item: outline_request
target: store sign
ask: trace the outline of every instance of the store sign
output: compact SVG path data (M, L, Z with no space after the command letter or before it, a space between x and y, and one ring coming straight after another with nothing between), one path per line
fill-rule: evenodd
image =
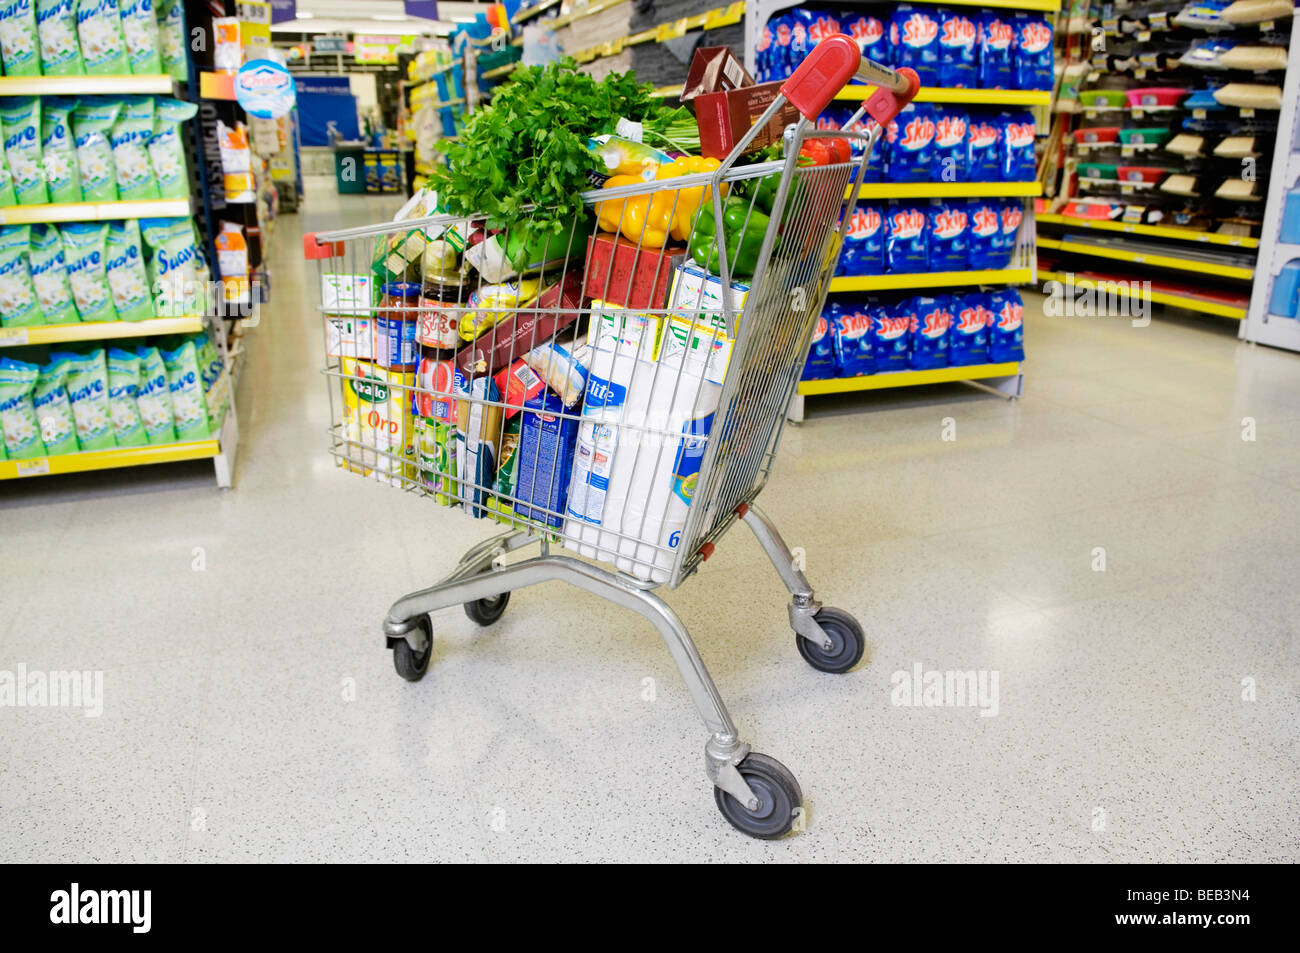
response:
M273 24L293 20L297 18L296 9L296 0L270 0L271 4L271 23Z
M352 49L355 61L359 64L391 65L396 64L399 50L412 51L415 37L358 35L354 36Z
M343 53L347 51L347 41L345 37L339 36L320 36L315 39L313 43L313 48L316 53Z
M438 8L436 0L404 0L404 11L406 16L434 20L438 20Z
M237 73L234 81L236 101L251 115L259 118L274 119L283 116L292 110L296 102L295 80L286 68L270 60L258 59L244 64Z

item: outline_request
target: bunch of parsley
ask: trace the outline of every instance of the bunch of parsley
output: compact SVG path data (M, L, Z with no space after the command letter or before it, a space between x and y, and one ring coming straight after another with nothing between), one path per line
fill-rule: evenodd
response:
M545 66L519 67L495 93L490 105L472 113L457 141L440 141L439 148L446 153L448 165L435 167L428 181L452 215L486 215L490 227L523 229L537 238L567 230L583 206L578 194L591 187L587 174L598 169L599 160L586 146L590 137L613 132L620 117L641 123L658 117L664 108L651 94L651 85L637 83L634 73L611 73L599 82L579 71L570 57Z

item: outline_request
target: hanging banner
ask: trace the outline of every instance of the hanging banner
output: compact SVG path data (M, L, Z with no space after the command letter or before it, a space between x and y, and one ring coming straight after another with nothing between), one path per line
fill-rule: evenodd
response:
M312 43L313 51L320 53L342 53L347 52L348 42L345 36L318 36Z
M285 67L266 59L257 59L244 64L236 74L234 83L236 101L252 116L267 119L275 119L285 115L293 109L296 101L296 92L293 76Z
M296 11L296 0L271 0L271 23L273 24L293 20L297 18Z
M404 0L404 11L407 16L435 20L439 20L436 0Z

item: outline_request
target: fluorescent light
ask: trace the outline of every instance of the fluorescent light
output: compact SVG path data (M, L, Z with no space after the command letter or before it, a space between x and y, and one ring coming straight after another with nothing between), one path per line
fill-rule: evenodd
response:
M310 12L303 12L295 14L297 19L310 19L314 18L314 14Z

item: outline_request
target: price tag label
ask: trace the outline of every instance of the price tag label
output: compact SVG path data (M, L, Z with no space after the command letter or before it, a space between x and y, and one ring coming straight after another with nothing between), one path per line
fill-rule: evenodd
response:
M9 346L18 346L26 344L28 340L27 329L19 327L13 328L0 328L0 347Z
M1240 113L1241 118L1253 118L1255 115L1255 110L1252 108L1241 108Z
M1135 78L1140 79L1145 79L1148 74L1148 69L1139 67L1134 72Z
M1202 120L1207 118L1207 110L1203 109L1193 109L1193 118L1195 119Z
M1168 28L1168 14L1164 11L1149 14L1148 19L1152 30L1164 30Z
M1133 185L1126 183L1121 183L1121 193L1126 195L1131 194L1135 191Z
M1143 118L1145 114L1145 110L1139 107L1134 107L1132 110L1132 116L1135 118Z
M49 462L48 458L43 457L32 459L15 461L17 474L20 477L36 476L49 474L50 470Z
M1134 155L1136 149L1131 145L1123 145L1121 148L1121 154L1125 157L1130 157Z
M1265 20L1258 25L1261 32L1268 32L1274 30L1276 26L1275 20Z
M1142 30L1137 33L1137 38L1138 42L1145 43L1151 41L1152 34L1150 30Z

